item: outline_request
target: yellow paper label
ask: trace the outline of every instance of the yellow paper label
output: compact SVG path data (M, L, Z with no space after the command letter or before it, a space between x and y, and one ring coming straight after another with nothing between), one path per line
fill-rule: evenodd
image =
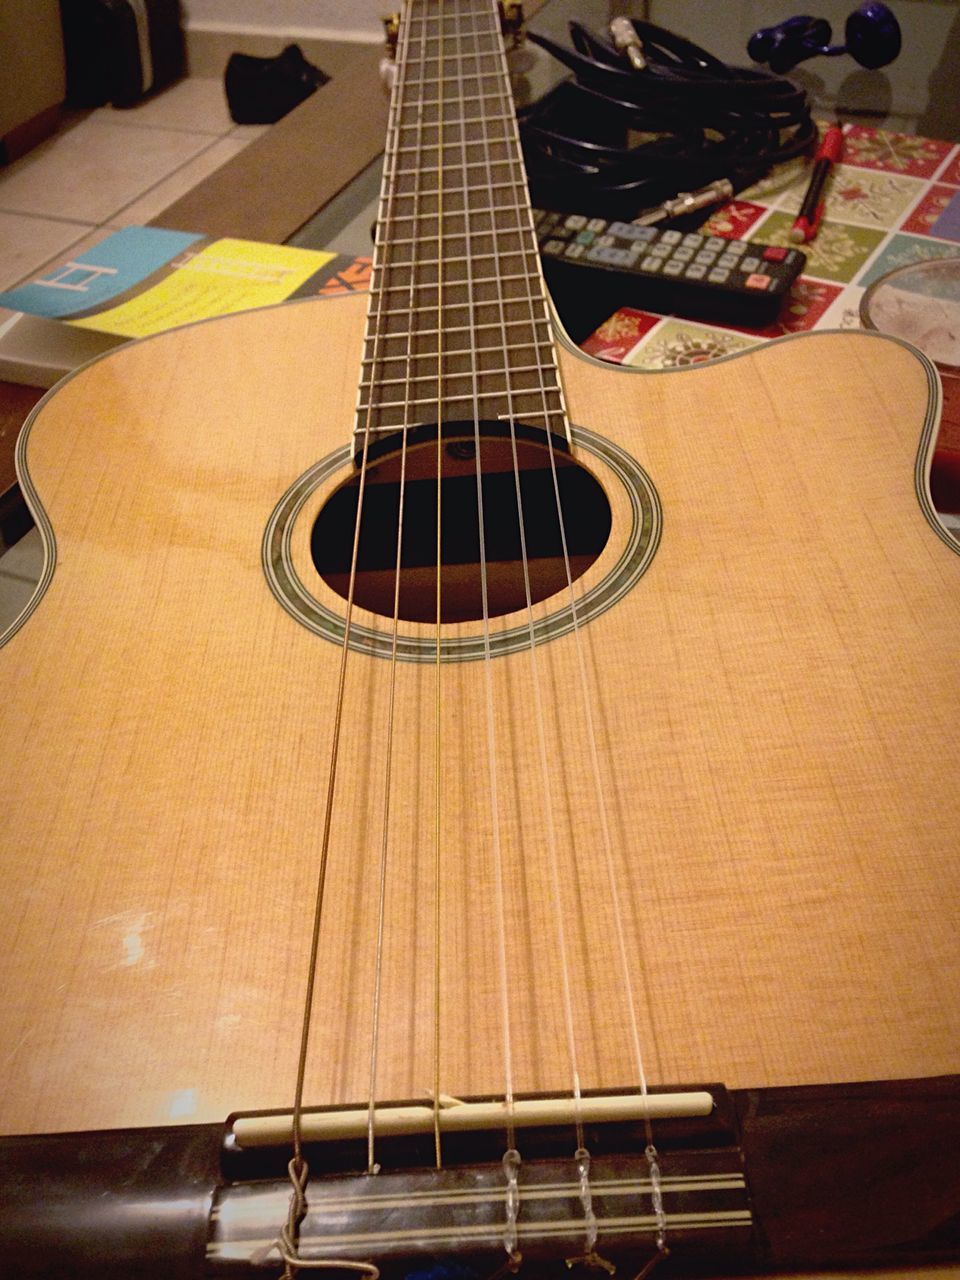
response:
M132 338L143 337L196 321L283 302L336 254L236 239L223 238L195 252L188 250L172 261L167 275L133 298L89 317L68 321L73 325Z

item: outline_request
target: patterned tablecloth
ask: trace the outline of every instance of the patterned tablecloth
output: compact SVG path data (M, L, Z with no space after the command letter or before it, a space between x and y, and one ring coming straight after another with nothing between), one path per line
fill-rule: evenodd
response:
M581 345L598 358L647 369L681 368L752 347L771 338L812 329L860 328L859 305L866 287L896 267L936 257L960 257L960 145L853 125L844 129L844 158L830 177L823 222L815 241L802 247L809 260L776 321L762 329L697 322L626 307L617 312ZM777 171L714 213L704 225L707 234L785 245L807 185L809 164L796 162ZM939 509L960 513L960 379L944 376L945 408L935 466Z

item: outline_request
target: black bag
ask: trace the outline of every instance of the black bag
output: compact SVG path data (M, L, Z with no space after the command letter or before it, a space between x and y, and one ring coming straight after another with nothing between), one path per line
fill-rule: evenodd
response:
M231 117L236 124L273 124L329 80L329 76L305 59L299 45L291 44L274 58L263 58L237 53L230 55L225 74L225 89Z
M67 70L67 102L76 107L95 107L110 102L116 107L131 107L150 92L166 86L183 75L185 68L185 47L181 21L180 0L60 0Z

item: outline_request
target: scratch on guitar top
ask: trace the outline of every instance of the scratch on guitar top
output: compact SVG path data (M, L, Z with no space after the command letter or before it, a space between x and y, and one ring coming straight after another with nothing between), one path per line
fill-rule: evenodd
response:
M113 925L118 929L120 936L119 940L122 953L119 959L112 959L105 967L112 968L130 967L141 965L145 968L154 968L156 961L152 959L146 959L146 951L143 939L144 932L153 926L149 922L150 912L136 912L130 911L103 918L94 922L94 929Z
M21 1036L17 1043L3 1061L2 1068L5 1073L13 1064L18 1055L35 1031L36 1027L28 1027Z

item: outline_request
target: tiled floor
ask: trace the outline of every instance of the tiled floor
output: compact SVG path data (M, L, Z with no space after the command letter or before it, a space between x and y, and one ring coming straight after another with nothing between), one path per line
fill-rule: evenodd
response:
M109 107L73 114L57 135L0 172L0 289L8 289L49 262L94 243L118 228L148 221L264 132L262 126L238 126L230 119L220 79L188 79L124 112Z
M71 253L81 252L120 227L149 221L261 134L266 126L235 126L229 116L220 78L189 78L134 108L120 111L108 107L67 117L59 133L13 164L0 169L0 290L8 289ZM35 530L0 558L0 632L17 616L31 594L43 564L39 535ZM10 314L0 309L0 322Z

